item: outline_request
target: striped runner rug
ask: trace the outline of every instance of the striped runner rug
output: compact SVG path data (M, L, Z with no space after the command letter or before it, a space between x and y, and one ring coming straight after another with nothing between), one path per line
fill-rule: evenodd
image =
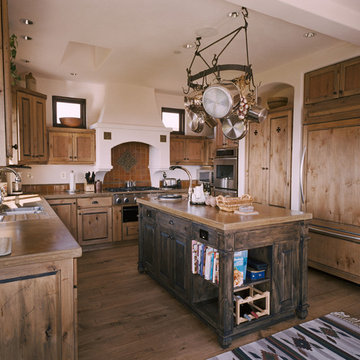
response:
M360 360L360 321L342 313L337 312L329 314L282 331L257 341L248 344L214 357L208 360L284 360L312 360L355 359Z

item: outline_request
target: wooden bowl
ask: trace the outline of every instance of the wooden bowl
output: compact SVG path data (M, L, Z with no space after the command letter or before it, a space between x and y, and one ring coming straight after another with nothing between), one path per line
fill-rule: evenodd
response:
M73 117L61 117L60 120L61 124L67 127L79 127L81 125L82 121L82 119L81 118Z
M274 109L279 107L286 106L288 102L288 98L286 97L272 97L267 100L267 104L269 108L270 109Z

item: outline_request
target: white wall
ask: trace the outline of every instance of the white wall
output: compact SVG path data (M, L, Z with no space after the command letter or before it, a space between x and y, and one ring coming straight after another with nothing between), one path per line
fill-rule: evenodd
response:
M43 78L36 78L36 90L39 92L47 95L46 110L46 118L47 126L51 127L53 125L52 104L52 96L62 96L80 98L86 99L86 108L87 126L96 122L99 117L103 107L105 95L105 85L92 83L84 83L76 81L67 81Z

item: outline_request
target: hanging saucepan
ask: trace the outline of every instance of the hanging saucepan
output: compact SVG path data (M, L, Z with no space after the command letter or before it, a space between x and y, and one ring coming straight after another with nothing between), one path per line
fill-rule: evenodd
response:
M240 99L240 93L238 87L234 83L230 82L222 82L217 84L211 85L207 87L203 94L202 99L203 106L207 114L208 114L214 118L223 118L229 116L234 110L238 106Z
M268 112L269 111L265 108L260 107L260 106L255 104L249 109L246 117L248 120L253 122L260 123L266 119Z
M217 124L217 123L216 119L211 116L205 112L205 109L204 111L205 116L204 118L205 122L210 128L214 128Z
M184 98L184 105L189 117L191 118L189 111L195 112L195 114L199 114L200 118L201 116L205 122L210 128L214 128L217 124L217 123L216 119L215 119L206 113L202 105L202 92L200 91L192 91L191 93L187 94ZM191 126L190 124L190 127L196 127L195 125Z
M246 135L248 131L248 123L246 119L240 119L236 112L234 112L229 116L220 120L222 124L222 129L224 136L232 140L239 140L246 136Z
M187 113L190 119L190 121L189 125L192 131L196 133L200 133L204 128L205 121L204 119L206 114L205 113L201 105L190 105L186 110Z

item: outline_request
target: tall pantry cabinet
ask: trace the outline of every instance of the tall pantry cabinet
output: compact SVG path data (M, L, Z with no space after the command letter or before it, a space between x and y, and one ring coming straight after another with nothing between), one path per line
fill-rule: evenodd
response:
M303 142L304 149L302 182L303 202L303 210L313 214L313 219L310 228L310 238L308 254L308 262L310 266L360 284L360 167L358 163L360 155L360 90L357 94L352 91L349 96L344 96L334 99L306 105L304 111ZM356 58L331 66L335 68L342 69L350 65L359 67L358 76L351 79L351 89L360 89L360 59ZM309 87L306 79L313 78L309 72L305 77L305 101ZM350 83L339 77L339 83ZM322 73L318 69L313 72ZM316 88L312 93L317 93Z
M255 202L265 204L286 208L290 208L291 172L292 136L292 108L287 107L283 107L270 111L267 119L261 123L250 123L249 128L249 132L246 138L246 186L247 192L253 197Z

